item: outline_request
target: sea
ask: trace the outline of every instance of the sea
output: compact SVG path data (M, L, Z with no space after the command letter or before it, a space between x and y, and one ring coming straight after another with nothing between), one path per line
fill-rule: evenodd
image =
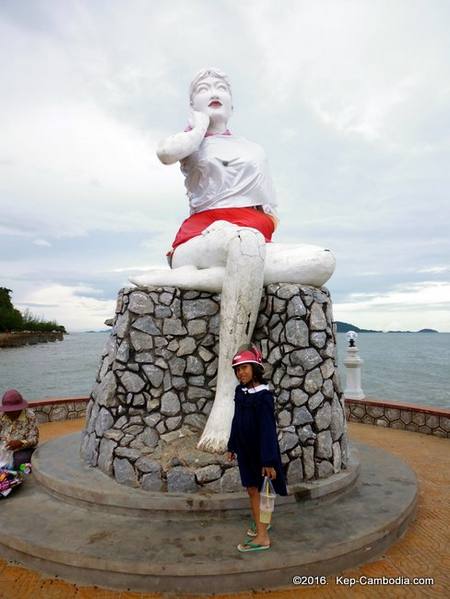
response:
M404 402L427 406L450 408L450 333L360 333L356 342L363 362L362 371L362 388L366 396L372 399ZM50 398L88 396L93 386L100 361L101 354L109 332L85 332L66 335L64 341L14 348L0 348L0 394L10 388L17 388L26 399L32 401ZM342 384L345 389L345 368L343 364L347 345L345 333L337 333L338 363Z

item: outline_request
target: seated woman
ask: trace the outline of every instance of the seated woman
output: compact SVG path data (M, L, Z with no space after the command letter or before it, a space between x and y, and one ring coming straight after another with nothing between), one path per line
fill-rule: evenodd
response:
M139 286L170 286L221 293L221 319L219 341L219 361L215 401L199 444L200 449L216 452L225 451L231 425L235 382L227 367L238 347L250 341L258 313L263 285L280 282L322 286L334 272L335 258L329 250L309 245L270 243L277 222L275 197L264 151L260 146L230 132L228 122L233 110L230 84L227 77L217 69L210 68L200 71L194 78L190 87L191 122L188 129L164 139L157 148L158 158L165 164L180 162L189 201L191 216L182 223L168 255L171 270L154 270L129 280Z
M30 462L33 453L38 443L39 437L39 432L36 418L33 412L27 408L29 404L25 401L20 393L14 389L10 389L4 393L0 407L0 441L3 441L7 449L13 452L13 469L18 469L21 464Z

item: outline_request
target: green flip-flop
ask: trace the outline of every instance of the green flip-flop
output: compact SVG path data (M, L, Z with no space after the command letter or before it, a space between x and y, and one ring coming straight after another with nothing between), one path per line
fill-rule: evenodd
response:
M236 545L239 552L253 552L269 550L271 547L271 545L262 545L254 543L250 541L243 544Z

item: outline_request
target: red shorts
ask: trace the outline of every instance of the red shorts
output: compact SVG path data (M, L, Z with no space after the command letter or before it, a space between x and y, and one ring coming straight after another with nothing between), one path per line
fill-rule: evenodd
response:
M236 208L220 208L208 210L193 214L184 221L177 233L172 245L173 250L178 246L199 235L210 225L214 222L221 220L226 221L239 226L253 228L261 232L264 236L266 242L270 242L275 228L275 223L272 217L257 208L250 207Z

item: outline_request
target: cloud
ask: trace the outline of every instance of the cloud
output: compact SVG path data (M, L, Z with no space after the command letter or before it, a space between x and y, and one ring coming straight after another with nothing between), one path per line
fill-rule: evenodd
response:
M35 239L33 242L34 245L42 247L51 247L52 244L46 240L44 239Z
M419 305L424 305L450 303L450 282L443 282L425 281L420 283L412 283L408 285L403 285L384 294L353 293L349 294L349 301L356 300L366 305Z
M350 293L344 302L334 303L334 315L337 320L349 321L365 328L396 329L404 329L433 328L443 331L450 331L450 281L421 281L423 282L399 285L384 293Z
M436 266L419 269L418 272L421 273L439 274L447 272L450 272L450 265L446 265L444 266Z
M45 315L46 320L56 320L59 324L63 324L68 331L74 331L103 328L104 320L113 317L115 308L115 301L96 297L103 294L102 290L81 284L72 287L55 284L31 290L15 305L21 310L31 308L33 313L39 316Z

